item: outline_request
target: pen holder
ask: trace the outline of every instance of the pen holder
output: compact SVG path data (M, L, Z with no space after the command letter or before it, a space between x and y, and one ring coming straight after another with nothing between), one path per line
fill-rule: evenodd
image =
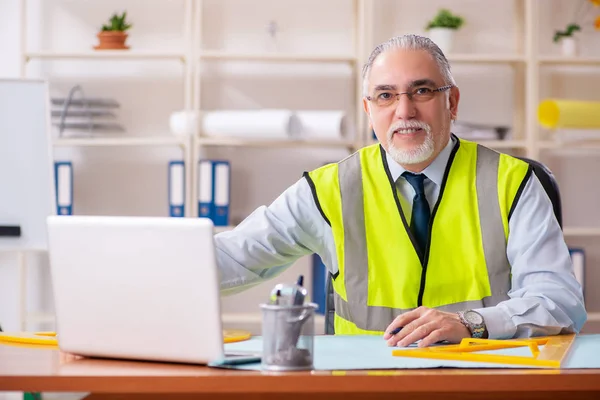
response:
M309 303L297 306L289 305L283 305L261 304L262 314L262 333L263 343L262 370L277 371L308 370L313 369L313 363L314 321L314 317L317 304Z

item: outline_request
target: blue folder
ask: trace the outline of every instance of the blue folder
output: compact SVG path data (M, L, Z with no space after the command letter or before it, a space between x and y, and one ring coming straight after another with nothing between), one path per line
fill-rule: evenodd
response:
M229 224L230 183L231 177L230 165L229 161L215 160L213 163L213 176L214 190L213 201L214 205L213 220L215 226L228 226Z

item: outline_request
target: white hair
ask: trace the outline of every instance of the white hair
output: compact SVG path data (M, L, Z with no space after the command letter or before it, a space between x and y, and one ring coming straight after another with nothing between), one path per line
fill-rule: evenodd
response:
M362 70L363 86L363 95L367 97L368 93L369 77L372 66L377 57L382 53L396 49L425 50L431 55L438 66L443 77L446 85L456 85L455 81L451 73L449 62L439 47L433 41L426 37L410 34L412 35L406 35L393 37L377 46L372 52ZM449 97L449 90L447 94Z

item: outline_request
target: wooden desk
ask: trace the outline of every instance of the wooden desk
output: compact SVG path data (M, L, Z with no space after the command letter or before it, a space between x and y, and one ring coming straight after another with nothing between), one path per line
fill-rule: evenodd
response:
M91 393L89 399L132 399L199 398L247 400L276 398L285 400L342 399L436 399L600 399L600 370L474 370L452 369L380 371L324 372L318 371L274 374L246 371L232 371L185 365L89 359L67 360L56 350L38 349L0 345L0 391L53 392L68 392Z

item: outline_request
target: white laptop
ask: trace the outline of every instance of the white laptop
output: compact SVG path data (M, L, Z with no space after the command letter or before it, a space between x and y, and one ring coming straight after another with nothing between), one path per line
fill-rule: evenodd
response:
M205 364L225 360L220 309L219 284L213 237L213 225L210 219L196 218L77 216L51 216L47 218L50 265L57 322L57 336L60 350L85 356ZM238 354L231 357L232 361L250 358L256 358L257 354Z

